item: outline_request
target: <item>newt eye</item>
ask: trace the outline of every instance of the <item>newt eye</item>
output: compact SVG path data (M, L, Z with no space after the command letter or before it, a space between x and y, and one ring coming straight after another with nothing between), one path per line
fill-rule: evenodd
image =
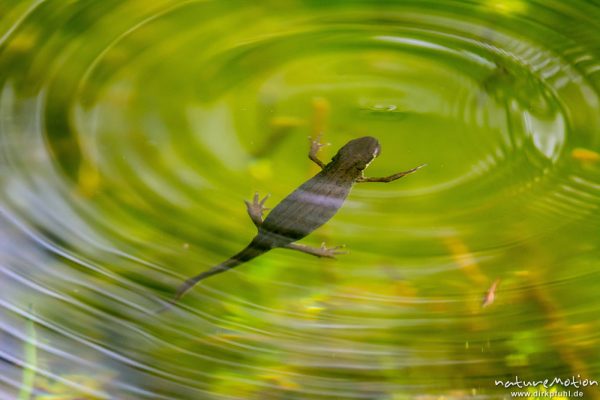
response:
M380 146L377 146L374 151L373 154L373 158L375 158L379 156L380 152Z

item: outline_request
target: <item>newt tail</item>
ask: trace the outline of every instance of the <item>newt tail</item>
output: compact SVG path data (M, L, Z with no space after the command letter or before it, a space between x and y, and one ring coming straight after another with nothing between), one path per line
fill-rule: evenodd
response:
M233 268L239 265L255 258L265 253L271 248L262 246L258 241L256 237L251 243L238 253L231 257L227 260L193 277L188 279L179 287L173 302L177 302L183 295L200 281L213 275L215 275Z

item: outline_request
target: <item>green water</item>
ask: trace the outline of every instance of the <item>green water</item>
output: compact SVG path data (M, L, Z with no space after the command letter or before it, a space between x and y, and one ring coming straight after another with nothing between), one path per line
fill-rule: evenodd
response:
M126 0L32 1L0 0L0 398L54 399L509 399L512 390L495 385L495 380L600 379L598 273L600 266L600 4L594 1L424 1L218 1ZM200 284L169 311L157 314L182 281L239 252L256 232L243 203L255 193L272 194L266 205L271 208L319 169L308 160L308 137L321 133L328 144L319 156L327 162L346 141L369 134L379 139L383 151L366 171L367 176L384 176L425 163L428 167L393 183L358 184L336 217L301 242L310 245L346 245L349 252L332 260L279 249ZM579 389L587 399L600 398L598 385ZM496 281L495 299L482 300Z

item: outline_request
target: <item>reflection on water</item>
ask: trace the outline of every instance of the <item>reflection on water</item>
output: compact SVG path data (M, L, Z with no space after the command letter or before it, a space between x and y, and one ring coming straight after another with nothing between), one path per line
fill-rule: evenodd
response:
M248 2L107 0L70 2L13 1L0 5L0 398L313 399L504 398L510 390L494 386L494 379L539 379L576 376L600 380L598 308L600 169L600 40L597 34L600 8L587 1L437 1L370 2L268 1L255 5ZM356 186L339 214L303 243L347 244L350 253L332 261L279 249L200 284L170 311L156 314L182 281L232 256L247 244L256 231L242 203L256 191L271 194L271 207L317 171L307 158L307 136L320 132L332 146L323 149L324 160L350 139L373 134L382 144L382 154L368 169L369 176L381 176L427 162L428 167L396 183ZM598 387L582 389L587 398L599 398Z

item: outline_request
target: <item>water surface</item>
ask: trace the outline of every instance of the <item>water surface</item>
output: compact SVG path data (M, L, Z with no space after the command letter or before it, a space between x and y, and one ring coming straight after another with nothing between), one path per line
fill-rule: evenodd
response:
M600 378L598 276L600 219L600 6L592 1L264 1L256 3L241 1L2 1L0 5L0 388L1 398L222 399L347 399L510 398L510 390L493 385L496 379ZM329 144L320 155L326 161L347 141L365 134L378 137L382 154L367 170L368 176L382 176L428 163L420 172L393 183L357 185L337 217L302 243L348 246L349 254L330 260L279 249L199 285L169 312L156 314L183 280L225 259L245 246L256 232L242 203L256 192L271 194L271 207L318 170L307 158L308 137L320 132ZM496 281L495 301L482 308L483 297ZM582 389L587 398L599 398L598 387Z

